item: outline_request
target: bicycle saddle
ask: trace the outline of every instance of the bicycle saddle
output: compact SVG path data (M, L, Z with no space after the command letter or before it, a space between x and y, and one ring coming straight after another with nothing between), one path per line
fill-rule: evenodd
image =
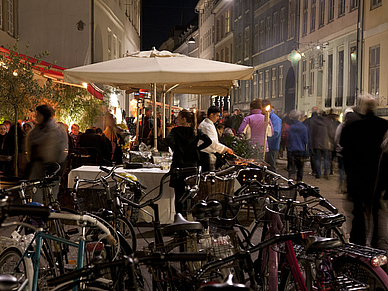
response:
M210 201L208 202L204 202L206 201L202 200L196 204L192 209L192 214L199 219L200 219L204 218L207 213L212 217L216 217L220 215L221 214L222 206L220 202L215 200Z
M237 283L233 283L233 276L234 275L230 274L227 279L224 283L215 284L211 284L205 285L199 288L198 291L204 291L219 290L238 291L247 291L251 290L251 289L243 284Z
M186 220L180 213L176 213L174 217L174 222L170 225L167 226L163 228L162 233L167 236L182 231L202 231L203 227L201 223L199 222L194 222Z
M0 277L0 290L17 290L18 286L18 284L17 280L14 276L3 274L1 274Z
M345 216L343 214L339 213L338 214L328 215L318 215L314 216L314 217L321 226L329 226L327 225L335 226L339 226L343 224L346 220Z
M306 248L306 254L310 254L315 253L334 248L340 247L344 244L341 240L334 238L326 238L313 236L309 236Z

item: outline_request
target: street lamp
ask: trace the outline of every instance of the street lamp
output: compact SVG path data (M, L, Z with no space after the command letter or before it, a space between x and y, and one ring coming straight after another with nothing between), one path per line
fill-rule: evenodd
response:
M295 50L291 50L293 51L287 57L293 66L296 66L295 86L295 102L294 106L295 110L297 108L298 96L298 63L301 59L302 57L300 53Z
M188 44L195 44L195 40L192 36L188 41Z

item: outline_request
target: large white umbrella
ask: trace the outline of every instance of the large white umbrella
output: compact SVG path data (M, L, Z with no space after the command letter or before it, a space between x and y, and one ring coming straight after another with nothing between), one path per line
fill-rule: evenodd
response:
M176 93L195 94L228 96L230 90L237 80L247 80L251 79L254 69L251 67L197 58L190 57L180 54L163 51L152 50L133 53L123 58L106 61L89 65L68 69L64 71L65 81L71 83L100 83L110 85L130 92L134 92L140 89L152 89L154 105L156 104L156 91L158 90L163 93L163 99L165 99L165 93L170 92ZM155 125L154 129L155 147L157 140L157 128ZM156 119L156 106L154 106L154 116Z

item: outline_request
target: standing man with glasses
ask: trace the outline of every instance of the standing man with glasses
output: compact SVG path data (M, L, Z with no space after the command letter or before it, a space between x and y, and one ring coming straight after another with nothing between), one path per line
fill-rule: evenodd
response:
M215 123L219 120L221 111L219 107L215 106L210 106L207 111L207 117L199 124L198 129L201 129L204 134L208 135L211 140L212 140L212 144L208 147L204 149L200 152L200 164L204 172L211 171L215 171L216 158L215 153L219 153L222 154L226 153L230 154L234 154L233 150L224 145L219 142L216 128Z

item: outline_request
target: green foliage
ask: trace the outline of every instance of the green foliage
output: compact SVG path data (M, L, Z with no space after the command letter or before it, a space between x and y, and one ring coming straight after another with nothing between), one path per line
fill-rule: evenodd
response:
M86 89L62 84L54 84L51 79L46 81L43 77L39 82L36 76L36 68L34 68L34 64L26 60L18 51L17 45L10 50L10 54L0 54L0 118L14 120L18 114L22 119L28 116L29 112L34 112L36 107L41 104L49 104L55 109L57 120L65 122L69 125L72 123L79 123L81 131L93 125L98 116L105 114L107 104L88 93ZM40 58L48 55L48 51L34 57L37 59L36 65L40 63Z
M263 146L253 145L252 146L244 133L242 136L224 136L222 139L222 143L224 144L233 150L236 155L244 158L251 159L261 159L263 151Z

